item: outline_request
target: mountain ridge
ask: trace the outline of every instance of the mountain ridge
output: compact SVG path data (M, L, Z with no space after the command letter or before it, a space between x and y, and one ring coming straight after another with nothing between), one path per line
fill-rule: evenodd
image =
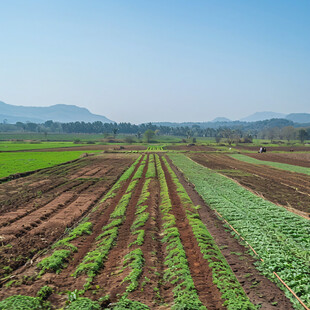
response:
M42 123L49 120L53 120L55 122L60 122L62 123L79 121L90 122L100 121L104 123L113 123L113 121L104 116L91 113L87 108L81 107L74 105L58 104L46 107L35 107L17 106L8 104L0 101L0 117L2 121L6 120L6 122L10 123L23 122L27 122Z

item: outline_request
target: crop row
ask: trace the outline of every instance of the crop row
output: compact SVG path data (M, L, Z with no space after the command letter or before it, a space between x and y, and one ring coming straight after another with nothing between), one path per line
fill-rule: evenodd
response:
M172 207L165 175L158 155L156 153L156 162L157 172L161 188L160 195L161 200L160 205L160 210L162 215L164 234L163 243L165 244L166 250L165 262L166 268L164 272L164 280L168 282L174 287L173 291L175 304L172 309L200 309L198 310L206 309L201 302L199 298L191 275L186 256L186 254L181 241L179 232L176 226L176 221L175 217L172 213Z
M164 146L148 146L147 151L163 151L164 150Z
M69 258L73 253L77 251L77 248L69 242L84 234L91 234L92 224L91 222L87 222L87 219L84 219L84 221L71 231L68 236L56 242L52 247L52 249L56 249L51 255L43 259L37 266L40 270L39 277L43 275L46 271L51 271L59 273L65 265ZM108 193L106 194L104 198L101 202L102 203L106 200L115 196L117 191L121 186L131 175L142 156L140 156L123 174ZM98 208L98 206L95 207Z
M247 309L257 309L249 300L226 260L220 251L213 238L201 220L197 210L198 208L193 203L182 185L165 158L163 156L163 160L172 179L177 189L178 195L186 211L186 216L188 220L203 256L208 262L212 270L213 281L217 286L222 295L222 298L225 300L223 304L230 310Z
M136 160L122 175L118 180L112 187L104 197L101 201L101 202L105 202L108 199L112 198L116 196L116 194L121 187L124 182L127 181L132 174L134 172L135 168L140 161L142 157L142 155L140 155Z
M119 226L123 224L126 218L125 214L131 198L133 191L137 184L138 178L143 171L145 164L145 158L144 158L134 175L130 183L126 192L122 197L112 213L111 212L109 223L102 228L103 233L99 235L96 239L97 243L95 249L87 253L82 262L78 266L74 274L76 277L83 273L86 273L88 277L84 286L85 290L89 288L93 279L97 274L102 267L107 256L109 252L114 245L118 235Z
M267 276L273 279L273 272L276 272L296 293L309 307L310 303L310 276L309 272L310 252L310 223L305 219L287 211L287 210L257 196L237 184L231 180L207 168L203 167L184 156L180 154L171 154L169 156L178 167L182 170L185 175L195 186L197 191L208 204L214 209L221 213L222 215L242 236L255 250L265 262L257 261L258 268ZM294 299L290 293L286 292L287 295L298 309L300 307L299 303Z

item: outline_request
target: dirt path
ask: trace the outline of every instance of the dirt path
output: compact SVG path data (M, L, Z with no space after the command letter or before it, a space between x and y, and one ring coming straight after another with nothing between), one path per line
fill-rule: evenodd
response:
M195 190L193 185L187 182L183 175L173 164L171 160L167 158L169 163L192 200L195 205L200 205L199 213L202 220L211 234L243 288L252 303L262 305L262 309L266 310L279 309L292 310L293 308L290 302L285 296L284 292L279 289L275 284L259 273L259 271L254 267L255 259L248 254L248 250L239 244L237 240L223 227L223 223L218 219L213 210L208 207L204 201Z
M242 185L268 200L285 207L292 212L292 208L302 212L306 217L309 216L310 210L310 176L290 172L260 165L255 165L236 160L225 155L211 154L190 154L189 157L200 164L214 170L235 180ZM296 213L300 215L297 211Z

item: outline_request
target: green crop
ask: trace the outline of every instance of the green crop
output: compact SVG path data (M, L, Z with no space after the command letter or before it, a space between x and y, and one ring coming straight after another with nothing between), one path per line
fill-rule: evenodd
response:
M136 181L132 179L128 187L131 191L125 193L118 203L115 209L111 214L109 223L103 227L103 233L99 235L96 239L97 243L95 249L87 253L82 262L78 266L74 273L75 278L76 277L83 273L87 273L88 277L84 286L85 290L89 288L91 283L93 279L102 267L107 256L109 252L114 245L118 235L118 231L119 227L125 220L125 214L133 192L137 183ZM134 186L130 186L133 182Z
M165 264L167 267L164 272L164 280L175 286L173 290L175 304L172 309L189 309L198 310L206 309L200 301L193 281L190 272L184 248L181 242L178 230L175 226L175 218L173 214L171 214L172 207L169 195L168 188L164 172L158 155L155 156L157 169L161 190L160 194L161 200L160 209L162 213L163 217L164 237L162 241L166 246L166 251Z
M73 252L77 251L77 247L70 243L68 243L83 234L91 234L92 224L91 222L83 222L75 228L69 233L69 236L62 239L55 243L52 247L53 249L58 248L64 248L59 250L54 251L51 256L45 258L40 262L37 265L41 270L39 274L39 277L46 272L51 270L57 273L59 273L64 266L67 261L69 257Z
M173 171L165 158L162 158L165 164L173 181L177 188L178 195L182 203L186 210L186 216L188 220L201 251L204 257L208 262L212 270L213 282L216 284L220 291L224 300L224 304L229 310L248 309L257 309L249 300L237 279L231 270L229 265L217 246L211 235L201 220L196 208L192 202L186 191Z
M130 282L130 285L126 288L126 292L131 292L135 290L138 286L138 280L143 270L144 259L142 249L138 248L128 253L124 258L124 266L130 265L128 266L132 269L131 270L130 274L126 277L124 278L123 282L127 282L126 281Z
M72 160L79 158L81 154L85 153L85 151L66 151L64 152L20 152L0 153L0 178L8 176L12 174L35 170L49 167Z
M51 270L57 273L59 273L63 267L68 258L71 254L71 250L55 250L51 256L45 258L40 262L36 265L41 269L39 276L40 276L47 271Z
M309 285L310 281L309 267L310 257L310 225L309 221L255 195L237 184L231 180L219 174L192 161L183 155L179 154L168 155L173 161L183 172L188 179L195 185L197 192L201 195L211 208L216 209L241 235L255 250L264 261L264 263L257 261L258 268L268 277L273 278L273 271L277 273L296 293L309 307L310 303ZM291 298L292 302L296 301L289 292L287 295Z
M149 157L148 170L147 168L146 176L144 176L148 179L149 178L154 178L156 175L155 163L154 158L154 154L150 154Z
M126 294L125 296L122 296L118 302L112 309L115 310L126 310L130 309L135 310L149 310L151 309L147 306L137 301L133 301L127 298Z
M35 310L50 309L46 307L43 308L41 303L37 298L28 296L19 295L15 295L7 298L0 302L0 310Z
M123 183L124 182L128 180L134 171L136 166L140 161L142 157L142 155L140 155L136 160L122 175L119 179L113 186L109 191L104 197L101 201L101 203L105 202L108 199L113 198L115 197L117 192L120 188Z
M64 308L66 309L71 310L100 310L101 308L98 302L90 300L90 299L83 297L78 297L77 299L70 303L68 307Z

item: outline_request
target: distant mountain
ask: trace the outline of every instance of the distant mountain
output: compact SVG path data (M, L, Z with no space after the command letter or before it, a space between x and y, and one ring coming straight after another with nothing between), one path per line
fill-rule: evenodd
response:
M291 113L286 116L286 119L290 120L296 123L300 123L304 124L306 123L310 123L310 114L308 113Z
M251 122L261 121L269 119L280 118L286 118L286 115L282 113L278 113L266 111L264 112L257 112L251 115L244 118L240 119L240 121Z
M229 119L224 117L217 117L213 120L211 121L213 122L233 122Z
M60 122L62 123L79 121L90 122L100 121L104 123L110 123L114 122L104 116L93 114L87 109L72 105L59 104L46 107L36 107L16 106L4 103L0 101L0 122L6 121L7 123L26 122L42 123L48 120L52 120L55 122Z

